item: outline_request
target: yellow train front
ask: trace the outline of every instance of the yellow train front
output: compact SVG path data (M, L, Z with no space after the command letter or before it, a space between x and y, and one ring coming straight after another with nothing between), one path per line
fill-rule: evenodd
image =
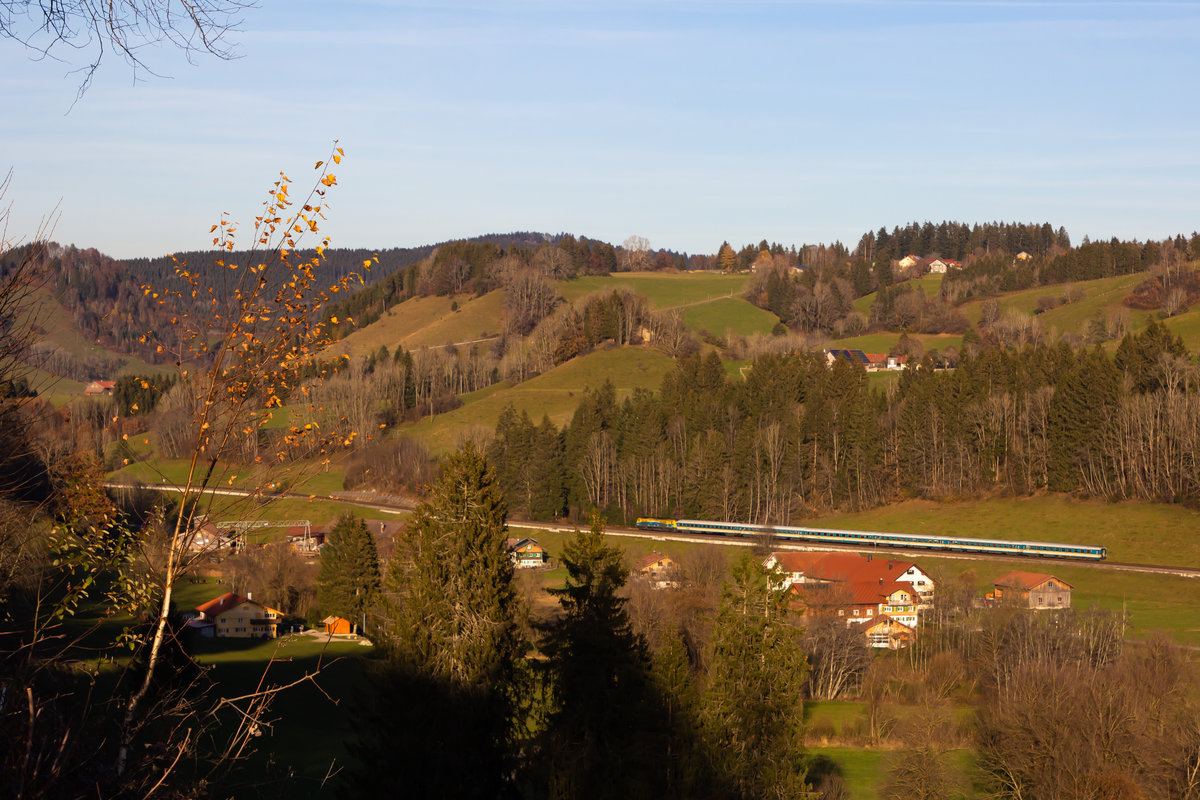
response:
M635 524L637 528L647 530L655 530L678 531L677 522L672 519L638 518Z

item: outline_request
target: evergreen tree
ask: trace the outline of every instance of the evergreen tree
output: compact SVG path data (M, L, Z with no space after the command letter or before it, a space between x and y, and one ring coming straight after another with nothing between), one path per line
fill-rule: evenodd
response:
M364 767L349 782L350 797L394 796L398 788L411 797L498 798L510 793L517 747L524 646L516 620L517 600L512 583L512 564L506 549L506 506L490 466L471 444L446 459L425 501L418 505L390 562L385 586L389 594L388 623L384 645L389 661L378 670L364 716L363 733L354 749Z
M392 597L390 638L395 656L453 681L466 684L506 682L523 647L515 624L516 597L512 582L513 566L506 547L506 506L492 468L471 443L445 460L426 500L417 506L389 565L387 588Z
M722 271L727 273L736 271L738 267L738 259L737 254L727 241L722 243L718 251L716 259L717 267Z
M630 573L622 563L622 550L604 542L602 521L594 514L590 531L580 532L565 546L561 559L568 573L565 588L550 591L562 606L562 616L547 626L542 648L547 656L548 693L553 699L542 740L537 771L545 778L548 798L660 797L667 789L668 764L664 752L666 720L654 702L650 674L650 660L645 640L633 632L625 608L625 598L618 596Z
M787 597L779 572L769 573L747 553L732 568L733 585L727 585L716 620L710 662L710 682L704 705L704 715L713 736L714 751L722 756L725 774L735 781L739 796L746 798L773 796L794 797L803 796L805 773L802 754L803 728L803 687L808 667L800 641L801 631L786 619Z
M347 512L335 524L322 551L321 565L317 583L317 601L322 614L344 617L357 629L375 604L380 586L380 566L374 538L362 520Z

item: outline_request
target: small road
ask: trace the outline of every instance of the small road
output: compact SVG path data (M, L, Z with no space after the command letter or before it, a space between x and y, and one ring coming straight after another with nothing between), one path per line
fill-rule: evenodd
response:
M755 547L765 544L774 549L806 551L822 551L837 550L909 558L921 556L971 561L1005 561L1018 564L1067 565L1118 571L1200 578L1200 568L1166 565L1135 564L1131 563L964 553L959 551L944 551L928 548L867 548L829 543L802 543L791 539L764 543L760 537L689 533L649 532L634 528L612 527L606 529L607 535L662 541L673 541L736 547ZM270 493L228 488L206 489L207 493L225 496L299 499L308 500L313 498L341 502L396 515L411 512L416 505L400 498L369 499L366 493L349 492L318 496L294 492ZM510 527L565 533L572 533L578 527L566 524L510 520ZM143 489L179 493L183 487L168 485L145 485L105 482L104 487L118 489Z

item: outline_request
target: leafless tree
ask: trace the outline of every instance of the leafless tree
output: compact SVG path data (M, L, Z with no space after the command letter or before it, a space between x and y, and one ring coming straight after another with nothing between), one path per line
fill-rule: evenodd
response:
M34 59L64 60L61 55L74 54L66 63L79 69L82 76L77 96L82 97L105 57L113 52L135 71L156 74L145 60L145 54L154 51L163 43L182 51L188 59L203 53L226 59L234 58L235 53L227 38L238 29L243 11L253 4L247 0L120 0L116 2L98 3L87 0L58 0L54 2L35 2L31 0L1 0L0 5L0 35L25 48ZM79 67L74 58L82 57L83 65Z

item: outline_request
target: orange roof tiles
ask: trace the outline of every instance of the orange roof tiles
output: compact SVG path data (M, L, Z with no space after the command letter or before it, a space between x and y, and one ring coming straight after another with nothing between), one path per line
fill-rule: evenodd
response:
M995 586L1014 588L1029 591L1051 579L1057 580L1070 588L1069 584L1050 575L1020 571L1012 571L1003 575L994 582Z

